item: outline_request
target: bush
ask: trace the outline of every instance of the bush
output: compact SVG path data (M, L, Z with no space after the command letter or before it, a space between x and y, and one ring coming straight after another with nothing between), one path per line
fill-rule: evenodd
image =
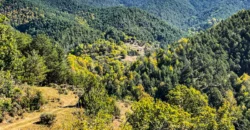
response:
M116 119L120 118L120 109L116 106L115 105L113 116L114 114L115 118L118 118Z
M53 88L57 88L55 89L59 88L59 85L52 83L50 83L49 86Z
M55 114L47 113L43 113L40 117L40 123L46 125L52 125L54 122L56 118L56 115Z
M0 123L2 123L4 118L3 115L0 113ZM1 111L0 111L1 112Z
M68 92L66 88L59 88L58 90L59 94L69 95L68 94Z
M45 104L47 102L41 91L35 89L30 87L26 87L28 88L24 88L25 93L26 91L27 96L23 96L22 99L22 100L21 104L22 108L27 108L28 112L29 111L39 110L41 106Z

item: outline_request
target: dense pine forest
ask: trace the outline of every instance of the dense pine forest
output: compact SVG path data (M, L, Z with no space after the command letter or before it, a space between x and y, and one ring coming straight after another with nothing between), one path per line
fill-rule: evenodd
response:
M183 29L189 29L189 28L197 30L203 29L211 26L221 20L227 17L244 8L249 10L250 6L249 0L209 0L211 1L205 0L155 0L100 0L76 0L79 4L83 4L87 6L98 7L111 7L115 6L136 7L145 10L157 16L162 18L171 24L175 26L179 27Z
M45 129L108 130L219 130L248 130L250 126L250 12L250 0L221 0L200 1L194 0L173 0L169 1L137 0L45 0L0 0L0 129Z

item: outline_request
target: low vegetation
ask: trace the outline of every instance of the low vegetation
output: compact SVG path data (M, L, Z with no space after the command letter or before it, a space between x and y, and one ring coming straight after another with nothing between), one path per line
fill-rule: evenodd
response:
M55 114L47 113L43 113L42 115L41 113L40 119L40 123L44 125L49 125L49 126L53 124L56 118L56 115Z

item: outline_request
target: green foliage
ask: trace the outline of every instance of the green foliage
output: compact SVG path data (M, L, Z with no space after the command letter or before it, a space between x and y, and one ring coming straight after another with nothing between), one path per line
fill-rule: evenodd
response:
M46 79L46 74L48 71L46 64L45 66L45 61L43 57L39 56L35 51L32 51L30 56L29 54L25 62L24 63L24 68L25 72L23 76L23 82L27 82L28 84L32 84L32 85L41 83L42 82Z
M1 99L0 102L0 110L4 112L9 112L12 108L11 99Z
M30 87L24 87L23 89L22 87L24 94L21 98L22 102L21 101L21 106L24 108L28 108L29 111L39 110L41 106L45 104L46 102L45 98L42 94L41 91L35 89Z
M126 41L127 36L135 37L139 40L157 42L164 44L173 42L179 39L183 33L179 30L169 25L165 22L154 16L146 12L139 9L133 8L116 7L114 8L101 8L99 9L77 4L76 1L69 0L70 4L64 5L65 1L55 1L51 2L46 0L42 1L38 0L33 1L25 0L18 1L12 0L7 2L5 2L0 11L10 19L12 25L22 32L26 32L31 35L46 34L51 38L57 42L67 50L71 49L81 43L86 43L84 44L92 43L99 39L113 40L118 43L121 41ZM16 13L23 15L17 17ZM27 14L33 14L30 16Z
M100 31L96 30L84 25L82 25L73 20L74 21L70 20L73 18L60 18L62 19L47 17L46 18L42 18L37 20L34 20L26 24L17 26L19 27L16 28L22 32L25 32L34 36L40 34L45 34L49 36L57 42L67 50L68 50L76 46L81 43L91 43L98 39L103 38L103 37Z
M4 22L8 21L7 17L3 15L0 15L0 23L4 23Z
M223 96L219 90L218 88L214 87L215 88L211 88L208 93L208 97L210 98L209 101L211 102L210 105L217 108L221 106L223 102Z
M242 11L205 32L199 34L186 40L181 40L177 43L171 45L165 50L159 49L146 55L146 57L141 58L130 66L130 70L135 71L140 75L139 81L141 81L145 91L155 98L159 98L165 101L170 101L172 104L181 106L185 110L197 118L197 122L202 121L204 117L211 117L209 121L205 120L204 123L199 122L197 128L205 128L209 127L212 129L246 129L249 125L249 121L246 116L249 104L248 101L249 96L248 85L249 76L245 74L238 79L236 79L244 73L248 73L248 54L249 48L247 43L249 39L247 30L249 21L249 11ZM175 87L181 84L192 86L191 90L185 88ZM199 97L199 91L202 93L206 93L208 97L207 99L203 96ZM213 108L208 107L208 104L217 109L219 109L217 114ZM226 110L226 106L225 100L230 102ZM170 94L174 97L170 98L166 96ZM213 115L210 115L205 111L210 111ZM193 88L200 90L195 92ZM223 110L222 119L220 116ZM209 102L204 102L208 99L209 99ZM215 122L219 122L216 124L212 124ZM215 128L210 127L210 126L215 126ZM210 124L206 122L212 122ZM236 117L236 119L231 117Z
M16 38L17 40L15 33L10 26L6 25L2 23L0 25L1 36L0 45L1 45L0 50L1 51L0 58L0 68L4 70L11 69L16 69L19 64L19 62L22 62L20 51L18 49L18 44ZM3 17L2 19L4 19Z
M48 71L46 75L46 79L45 83L47 84L52 83L65 83L67 79L68 69L65 58L65 53L61 46L57 45L53 45L49 38L47 36L43 35L39 35L35 37L29 47L29 50L33 50L34 49L38 54L44 58L45 64L47 67Z
M59 1L37 0L32 1L22 0L4 1L0 9L10 20L10 24L14 27L33 36L16 31L10 26L6 17L1 15L0 22L0 119L4 112L12 116L21 115L25 110L29 111L38 110L45 102L44 98L40 91L30 87L22 87L18 84L26 83L34 85L47 85L51 83L62 84L70 84L77 91L79 98L78 106L83 107L85 112L76 124L76 129L110 129L111 119L121 113L115 105L116 99L128 99L134 101L132 112L128 117L128 128L141 129L191 129L195 130L206 129L214 130L231 129L247 129L250 125L249 110L250 112L249 95L250 91L249 82L249 45L250 35L249 31L250 11L242 11L212 28L195 36L181 39L177 42L161 48L157 47L158 42L164 44L176 41L180 38L182 32L170 26L165 22L146 12L136 8L119 7L99 8L77 5L76 1L66 0ZM176 0L171 2L178 3L180 7L195 5L195 7L183 10L183 14L173 14L177 18L188 13L193 15L182 17L188 20L180 27L185 28L190 24L199 26L201 21L205 21L213 16L223 17L227 15L214 13L206 5L214 5L210 2L188 1L181 2ZM187 19L196 14L191 12L206 9L206 16L199 19L199 15L193 20ZM55 117L47 114L41 116L41 121L44 120L44 124L51 124ZM124 61L132 57L138 59L134 62L129 63ZM168 2L159 1L154 4L163 4L159 7L165 7ZM213 19L211 23L216 23L217 19ZM137 0L136 6L142 2ZM145 5L142 5L143 10Z
M41 113L40 119L40 123L44 125L52 125L54 122L56 118L56 115L55 114L47 113L43 113L42 115Z
M188 88L185 86L178 86L176 87L168 93L167 98L169 103L172 104L182 107L184 110L190 113L198 113L199 109L205 106L208 106L208 100L206 96L207 95L202 95L200 91L196 90L195 89L191 87L192 88Z
M88 75L81 80L85 80L85 83L83 87L81 88L80 89L82 94L79 95L80 98L78 103L86 109L86 114L91 115L95 115L99 112L102 111L106 113L113 114L114 114L115 110L115 104L114 99L113 99L107 95L107 93L104 87L99 83L98 82L98 78L91 74Z
M238 119L236 117L230 116L229 109L230 109L228 103L225 103L218 111L219 117L220 122L221 120L221 124L219 124L219 128L222 129L235 129L235 128L232 121L235 120L234 118Z
M14 83L11 75L10 72L5 72L1 71L0 74L0 94L1 92L0 96L7 96L5 97L9 98L14 95L11 94L13 94L12 91L14 87Z
M205 32L190 38L187 43L181 41L172 45L165 51L160 49L155 52L150 54L146 57L142 58L132 65L131 69L137 71L141 77L145 91L154 96L164 99L167 92L178 84L182 84L189 85L203 92L210 93L215 90L217 94L208 94L210 101L209 103L217 107L222 104L223 93L228 89L232 89L236 79L235 73L241 75L249 70L247 57L248 51L247 41L248 32L244 29L248 27L249 17L249 11L243 11L238 14ZM215 96L220 98L218 102L212 100ZM238 24L237 22L241 22L243 24ZM232 26L237 24L237 27Z
M164 44L173 42L179 39L182 34L183 33L179 30L170 26L165 22L158 19L158 18L151 15L145 12L135 8L115 7L114 8L96 9L95 9L89 13L93 15L96 18L92 19L87 17L86 19L91 27L99 29L105 32L106 39L107 38L113 37L116 41L122 40L120 41L124 41L124 35L122 35L121 31L125 33L126 35L130 36L135 37L139 40L147 41L151 41L152 42L157 41ZM139 16L141 17L136 17ZM114 35L116 36L111 36Z
M175 89L171 90L167 96L169 99L169 103L163 102L159 100L155 101L150 97L145 97L133 104L132 108L133 112L129 117L128 121L134 129L192 129L196 130L205 129L212 130L231 129L235 129L234 124L238 121L236 120L242 117L240 108L229 102L224 102L222 106L217 110L209 106L208 105L208 101L206 96L201 94L199 91L192 88L188 88L185 86L177 86Z
M191 121L190 114L186 112L182 109L174 106L172 106L159 100L155 102L152 97L147 97L143 98L132 106L133 113L129 116L128 122L134 127L132 128L137 130L158 129L190 129L192 125L190 121Z
M40 91L34 89L26 86L25 87L21 86L16 86L12 76L10 72L6 72L2 71L0 73L0 112L1 118L4 118L5 115L8 114L11 116L21 116L26 110L31 111L40 109L40 108L44 103L45 105L45 100L43 96Z
M199 91L191 87L192 88L186 88L188 87L182 85L178 85L172 90L167 94L168 101L171 105L175 105L178 106L183 109L191 115L193 126L194 129L218 129L218 124L221 122L217 122L217 115L216 110L208 106L208 100L206 95L202 95Z
M76 73L81 73L77 76L78 75L73 75L70 77L75 77L71 84L73 84L78 86L82 86L83 83L84 85L84 81L82 80L80 75L91 72L100 76L100 83L104 86L107 91L109 95L114 95L120 98L125 96L128 91L126 83L127 83L127 78L124 74L125 72L125 68L126 68L124 64L121 60L122 55L127 52L127 48L122 42L119 46L113 42L102 40L98 40L98 41L92 44L88 45L81 45L74 51L72 53L79 56L75 56L71 54L68 56L68 60L71 70Z
M98 114L92 117L90 117L86 116L83 112L80 111L80 112L75 113L78 120L74 121L73 126L74 129L85 130L98 130L103 129L105 130L112 129L111 125L112 121L112 115L102 112L103 111L98 112Z
M0 123L4 122L3 121L3 116L1 112L0 117Z
M226 18L233 14L242 9L248 9L250 6L249 1L245 0L240 2L236 0L212 0L208 1L194 0L173 0L169 1L163 0L159 0L156 2L152 0L101 0L103 1L95 0L77 0L81 3L85 5L89 5L95 7L110 7L117 6L136 7L142 9L155 15L165 20L172 25L185 29L197 30L206 28L210 27L215 24L222 19Z
M67 67L64 55L65 55L63 49L57 45L53 45L51 41L47 37L43 35L38 35L36 38L32 39L29 35L18 32L13 29L7 24L2 23L0 29L1 27L2 44L0 49L2 53L0 57L0 66L1 70L7 71L11 71L14 78L19 82L26 82L30 84L38 84L44 81L48 83L52 82L59 83L65 83L67 75Z

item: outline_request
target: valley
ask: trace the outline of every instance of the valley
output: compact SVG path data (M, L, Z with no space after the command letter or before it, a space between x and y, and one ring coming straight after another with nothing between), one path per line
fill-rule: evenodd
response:
M250 0L244 0L167 0L77 0L0 0L0 130L131 130L248 130L250 126L250 11Z

